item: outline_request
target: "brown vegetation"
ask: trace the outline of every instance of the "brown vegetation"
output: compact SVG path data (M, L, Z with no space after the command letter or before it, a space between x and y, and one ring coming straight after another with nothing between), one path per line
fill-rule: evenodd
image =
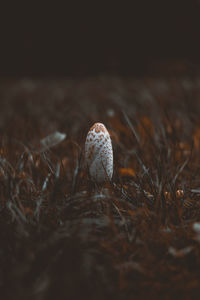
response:
M134 80L102 77L97 79L48 81L36 80L1 81L0 90L0 234L0 289L4 299L150 299L186 299L197 298L200 291L200 164L200 81L196 79L152 79ZM89 180L84 165L84 144L87 132L94 122L103 122L109 130L112 140L114 152L114 173L113 180L102 188L95 187Z

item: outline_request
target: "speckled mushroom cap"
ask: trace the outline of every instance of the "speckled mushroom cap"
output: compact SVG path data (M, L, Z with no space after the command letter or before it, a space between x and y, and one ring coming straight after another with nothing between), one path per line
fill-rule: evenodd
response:
M90 129L87 135L85 145L85 158L86 164L88 168L91 179L98 183L102 183L111 180L113 173L113 152L111 140L109 133L104 124L100 123L95 123Z

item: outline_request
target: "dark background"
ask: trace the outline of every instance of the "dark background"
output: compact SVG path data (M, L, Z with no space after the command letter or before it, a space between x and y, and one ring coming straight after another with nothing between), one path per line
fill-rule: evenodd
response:
M177 0L169 1L150 0L152 1L134 0L126 6L126 1L116 2L109 1L105 4L101 1L86 2L82 1L66 1L62 7L57 1L47 5L33 1L11 3L7 1L7 7L1 7L1 38L0 77L19 76L48 76L52 77L63 76L82 76L106 74L129 75L133 76L161 74L188 73L199 73L200 45L200 1L194 0L181 1Z

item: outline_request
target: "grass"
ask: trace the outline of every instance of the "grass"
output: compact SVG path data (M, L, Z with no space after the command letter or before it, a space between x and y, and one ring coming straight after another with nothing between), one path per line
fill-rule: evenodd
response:
M200 231L198 225L200 219L200 83L198 78L160 79L144 79L138 80L100 77L95 79L75 80L27 80L1 81L0 86L1 115L0 124L0 262L0 289L4 299L134 299L144 299L151 297L155 299L186 299L197 298L200 291ZM108 183L99 191L89 180L84 165L84 144L88 129L96 122L103 122L110 131L114 152L114 174L112 182Z

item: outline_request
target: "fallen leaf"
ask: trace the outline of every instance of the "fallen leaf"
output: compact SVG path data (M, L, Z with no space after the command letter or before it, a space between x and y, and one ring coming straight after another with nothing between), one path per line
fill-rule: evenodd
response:
M123 176L135 176L136 175L135 171L131 168L120 168L119 171L120 175Z
M57 131L53 133L44 138L40 141L40 143L43 147L43 151L44 150L48 148L50 148L56 145L61 142L66 138L66 134L65 133L61 133Z

